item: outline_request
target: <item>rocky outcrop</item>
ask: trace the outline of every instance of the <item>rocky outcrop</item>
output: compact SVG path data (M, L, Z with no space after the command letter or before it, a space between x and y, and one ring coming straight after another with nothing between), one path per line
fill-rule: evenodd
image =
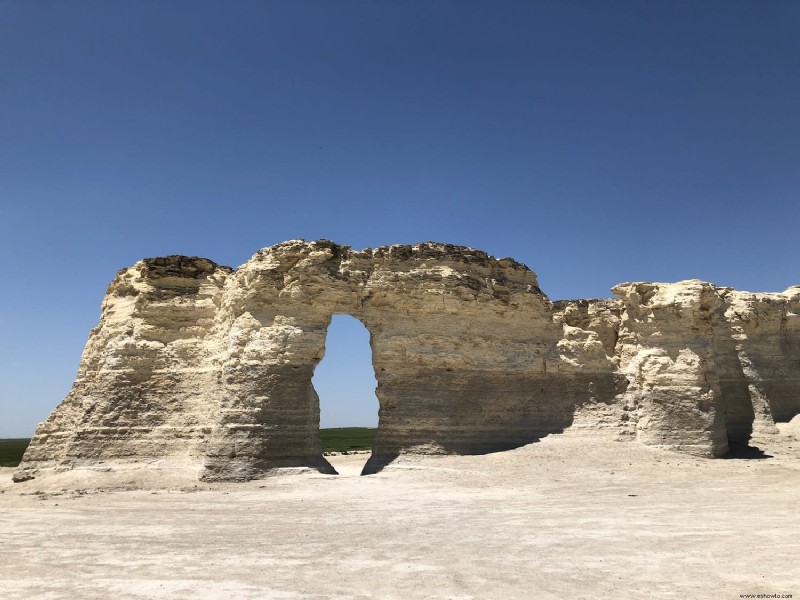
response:
M314 243L290 242L262 250L228 279L222 299L219 329L224 341L217 359L222 380L219 388L220 416L214 427L204 463L204 479L250 478L276 466L302 464L330 470L321 454L318 435L319 403L311 382L314 369L323 356L326 330L333 314L347 313L361 320L370 332L380 409L380 426L368 470L377 469L403 451L479 453L519 446L570 425L576 395L564 393L569 375L558 373L557 345L562 332L552 321L550 303L538 288L535 275L525 266L508 259L498 261L479 251L435 243L380 248L358 252L323 241Z
M722 456L733 446L746 445L753 434L771 434L776 432L774 421L787 421L800 412L800 354L797 313L797 287L782 294L758 294L734 291L696 280L670 284L635 283L616 286L613 291L623 300L624 308L617 346L619 367L630 385L621 401L637 411L637 438L644 443L703 455Z
M43 469L69 469L82 466L117 465L124 463L142 464L157 461L178 461L184 466L203 454L208 433L217 411L203 391L213 385L215 377L209 359L212 349L208 343L224 281L231 271L208 260L194 257L170 256L143 260L119 272L107 291L99 325L92 330L81 360L77 376L69 395L37 430L15 478L24 479Z
M729 450L717 369L717 344L718 330L723 324L723 302L713 285L695 280L673 284L630 283L618 285L613 290L622 300L624 308L618 340L619 367L629 383L621 402L637 412L637 438L646 444L663 446L698 454L723 455Z
M585 433L595 433L610 434L618 439L629 439L634 432L635 422L631 422L627 407L618 400L629 384L617 369L616 348L623 306L619 300L593 299L557 301L553 303L553 319L562 326L561 339L558 343L560 369L575 373L575 379L581 382L580 390L588 390L588 397L584 394L581 402L577 402L571 429Z
M774 432L774 422L787 422L800 412L800 286L794 286L779 294L758 294L724 289L720 291L727 303L725 316L729 323L739 365L743 373L755 418L754 427L755 432Z
M602 299L593 299L565 300L553 302L553 311L565 325L595 333L605 352L610 357L614 356L618 338L623 308L622 302L618 300Z
M119 273L108 289L99 326L92 331L71 393L38 430L15 477L18 481L45 473L79 468L134 469L152 465L191 472L207 480L255 479L279 467L304 466L334 472L322 455L319 437L319 401L310 379L325 350L326 331L333 314L349 314L361 320L370 332L380 411L378 433L367 472L374 472L401 453L483 453L516 447L569 428L710 456L723 455L730 443L746 443L751 434L774 431L774 419L789 420L800 411L799 287L780 294L748 294L693 280L674 284L628 283L613 288L619 299L551 302L540 290L535 274L524 265L470 248L434 243L355 250L322 239L316 242L291 241L261 250L235 271L204 259L173 256L142 261Z

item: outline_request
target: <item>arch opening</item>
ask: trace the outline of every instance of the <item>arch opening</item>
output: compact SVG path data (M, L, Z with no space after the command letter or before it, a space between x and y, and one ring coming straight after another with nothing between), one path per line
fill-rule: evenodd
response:
M320 415L319 428L325 456L340 475L359 475L372 454L373 442L377 430L379 417L379 403L375 392L377 385L373 366L370 333L361 321L350 315L338 314L333 316L326 334L324 356L314 371L312 383L319 399Z

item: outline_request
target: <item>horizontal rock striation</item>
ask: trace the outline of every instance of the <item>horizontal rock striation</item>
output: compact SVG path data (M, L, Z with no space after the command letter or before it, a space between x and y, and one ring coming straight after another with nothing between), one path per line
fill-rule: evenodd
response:
M794 286L779 294L757 294L726 289L721 291L727 302L726 317L730 324L739 362L746 380L756 417L756 429L773 431L772 421L787 422L800 412L800 286Z
M565 393L567 378L557 374L559 329L552 321L550 303L538 288L536 277L527 267L509 259L497 260L480 251L436 243L387 247L357 252L326 241L289 242L260 251L228 279L222 299L218 331L222 337L217 361L221 376L219 391L220 416L214 427L204 465L204 479L249 478L277 466L307 465L330 471L321 454L318 432L319 402L310 380L323 355L326 330L333 314L349 314L361 320L370 331L380 410L380 425L369 470L376 469L403 451L479 453L519 446L569 425L575 396ZM548 360L555 370L547 374Z
M800 409L800 286L775 295L740 292L695 280L671 284L627 283L613 288L618 299L551 302L539 288L535 273L512 259L495 259L480 250L438 243L389 246L359 251L324 240L314 242L292 241L262 249L236 271L201 258L173 256L141 261L117 274L103 302L100 324L91 332L72 391L38 430L14 478L19 481L45 473L84 468L111 469L158 467L192 473L206 480L243 480L261 477L278 467L303 466L334 473L322 454L319 432L319 401L310 379L324 354L326 330L334 314L352 314L369 329L380 409L378 434L366 472L374 472L402 453L482 453L513 448L570 428L707 456L720 456L754 436L775 432L774 421L789 421Z
M712 285L699 281L689 281L676 284L631 283L618 285L613 290L621 299L624 307L618 342L619 366L629 384L621 401L637 411L637 438L647 444L664 446L699 454L724 455L728 450L728 446L717 367L719 351L717 329L722 326L723 302Z
M217 410L202 392L213 383L207 340L213 325L223 282L231 270L203 258L170 256L143 260L119 272L109 287L103 303L100 324L92 330L81 360L77 376L69 395L37 430L15 478L24 479L44 468L69 469L75 467L132 464L176 460L186 465L204 454L204 443Z

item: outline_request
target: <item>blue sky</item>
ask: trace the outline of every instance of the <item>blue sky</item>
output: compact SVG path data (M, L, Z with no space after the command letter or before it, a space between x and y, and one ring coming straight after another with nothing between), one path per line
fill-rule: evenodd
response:
M742 289L781 290L800 281L797 267L800 163L800 4L793 2L474 2L464 1L210 2L37 2L0 0L0 265L4 279L0 299L0 437L29 435L68 391L90 328L96 324L104 289L117 270L147 256L188 253L237 267L259 248L293 238L326 238L358 248L437 239L520 259L538 273L542 289L552 298L608 296L610 286L625 280L675 280L696 277ZM323 411L330 397L343 417L328 426L374 422L375 397L357 405L372 388L364 332L344 318L330 345L341 347L338 365L321 367Z

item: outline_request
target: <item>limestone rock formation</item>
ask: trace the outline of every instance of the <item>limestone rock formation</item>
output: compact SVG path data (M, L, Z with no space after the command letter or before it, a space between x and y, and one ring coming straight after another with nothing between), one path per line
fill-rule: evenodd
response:
M723 302L713 285L694 280L675 284L655 284L639 283L618 285L612 290L622 299L624 310L618 339L620 368L630 382L622 401L637 410L637 437L646 444L667 446L677 449L720 456L728 451L724 412L720 407L721 397L716 358L718 331L723 322Z
M617 349L620 369L630 384L622 401L637 410L637 437L642 442L700 454L724 456L730 445L745 445L753 433L770 434L775 432L774 420L787 421L800 411L800 350L798 343L797 295L792 287L783 294L757 294L735 291L696 280L668 284L635 283L618 285L612 290L623 300L624 308Z
M324 354L326 331L333 314L349 314L361 320L370 332L380 409L378 434L366 472L373 472L402 453L483 453L516 447L571 427L707 456L724 455L730 443L746 443L751 435L774 432L774 420L787 421L800 412L800 286L775 295L738 292L695 280L672 284L628 283L613 288L619 299L552 302L540 291L535 273L512 259L496 259L478 250L433 242L356 251L324 240L314 242L292 241L263 249L235 271L201 258L173 256L141 261L117 274L104 300L100 324L91 332L72 391L38 430L15 476L16 481L67 469L138 469L153 466L193 473L206 480L241 480L261 477L278 467L303 466L334 472L322 455L319 433L319 402L310 378Z
M735 342L738 361L745 376L755 415L754 429L770 432L774 431L773 422L787 422L800 412L800 286L794 286L779 294L757 294L726 289L721 291L728 303L726 317L730 323L733 338Z
M201 258L169 257L142 260L130 268L121 270L108 288L99 325L92 330L81 361L76 379L68 396L38 429L16 477L22 479L41 469L65 469L102 464L143 463L159 460L175 460L202 452L215 415L214 407L206 403L203 391L214 384L214 374L210 367L208 337L213 325L223 284L231 269Z
M553 317L562 327L561 339L558 343L561 370L576 372L583 380L583 384L588 393L577 402L572 425L572 429L586 433L610 434L620 440L629 439L634 433L635 422L631 422L627 407L618 400L629 384L617 367L616 349L623 307L619 300L593 299L587 300L557 301L553 303Z

